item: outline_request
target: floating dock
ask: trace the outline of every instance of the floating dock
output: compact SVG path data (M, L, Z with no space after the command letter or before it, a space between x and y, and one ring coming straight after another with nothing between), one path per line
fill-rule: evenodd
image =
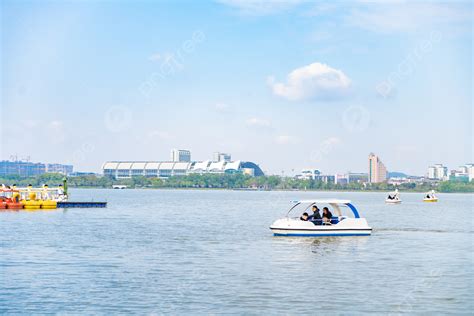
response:
M66 202L57 202L57 208L104 208L107 206L107 202L72 202L68 201Z

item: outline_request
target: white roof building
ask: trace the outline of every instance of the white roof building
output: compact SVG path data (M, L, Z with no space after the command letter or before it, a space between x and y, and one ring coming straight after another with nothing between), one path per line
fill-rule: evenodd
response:
M116 161L105 162L102 167L103 175L115 178L129 178L136 176L167 178L173 176L180 176L195 173L203 174L208 173L218 174L244 172L249 175L248 169L253 169L253 175L258 176L265 175L258 165L252 162L232 161L234 162L223 161L215 162L207 160L208 161L192 162L155 161L128 161L124 162Z

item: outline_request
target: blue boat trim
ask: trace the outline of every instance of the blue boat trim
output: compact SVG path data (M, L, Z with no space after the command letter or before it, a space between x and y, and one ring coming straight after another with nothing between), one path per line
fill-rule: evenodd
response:
M284 234L274 233L274 236L283 237L320 237L339 236L370 236L370 234L365 233L361 234L357 234L353 233L349 234Z
M359 214L357 210L354 205L353 205L350 203L346 203L347 206L351 209L354 214L355 219L356 218L360 218Z
M301 231L317 232L320 231L322 232L327 231L372 231L372 228L331 228L333 227L326 229L317 229L311 228L307 229L301 228L274 228L270 227L271 230L282 230ZM330 226L325 226L328 227Z

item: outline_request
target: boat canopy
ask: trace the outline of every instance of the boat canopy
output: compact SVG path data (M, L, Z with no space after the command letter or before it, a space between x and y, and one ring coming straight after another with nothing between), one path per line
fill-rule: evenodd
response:
M352 202L350 200L334 199L316 199L312 200L295 200L290 202L303 204L310 203L314 203L333 204L347 204Z
M335 199L316 199L312 200L295 200L291 202L293 203L297 203L288 211L287 216L289 216L290 212L297 206L301 204L309 204L310 206L314 204L328 204L332 206L338 215L338 216L342 216L339 206L340 205L345 205L350 208L353 213L355 218L360 218L360 216L357 210L354 205L351 204L351 200Z

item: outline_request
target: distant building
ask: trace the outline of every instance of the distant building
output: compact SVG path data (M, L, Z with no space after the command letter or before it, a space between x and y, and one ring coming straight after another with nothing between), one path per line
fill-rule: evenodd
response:
M456 170L451 170L451 174L450 175L449 180L454 181L461 181L466 182L473 181L474 177L474 164L467 164L462 166L461 166Z
M92 172L73 172L68 175L70 177L90 176L99 176L99 174Z
M335 183L335 176L333 175L317 175L314 180L317 181L318 181L325 183Z
M368 174L366 173L355 173L349 172L347 175L347 182L350 183L364 183L368 182Z
M171 161L176 162L190 162L191 160L191 153L189 150L173 149L171 151L171 156L170 154Z
M448 168L444 166L442 165L444 164L436 164L433 166L428 167L428 173L427 175L428 179L435 180L439 180L443 181L448 179Z
M378 183L385 182L387 178L387 170L385 166L382 162L379 157L372 153L370 153L369 156L369 168L368 177L369 183Z
M214 152L213 157L213 161L218 162L222 161L229 162L231 161L231 155L226 153L216 152Z
M296 178L304 180L315 180L320 174L321 176L321 171L318 169L303 169L301 172L301 174L297 175Z
M347 174L335 174L334 179L334 183L337 184L344 185L348 183L348 179Z
M9 161L5 160L0 162L0 176L16 175L23 177L28 177L40 175L46 173L59 173L67 175L73 172L73 165L52 164L36 163L25 161Z
M130 178L140 176L155 178L167 178L173 176L183 176L193 174L225 174L240 173L253 176L263 176L264 174L260 167L256 164L252 162L236 161L212 161L209 160L205 161L182 162L174 161L113 161L105 162L102 167L103 174L117 179L124 178Z
M319 169L303 169L300 174L296 175L295 178L303 180L313 180L325 183L343 184L342 185L350 183L362 183L367 182L368 177L367 173L353 173L349 172L345 174L323 175Z
M68 175L72 173L73 171L73 167L72 165L54 164L46 164L46 172L49 173L60 173L66 175Z
M241 168L241 171L244 175L255 176L255 169L253 168Z
M474 179L474 164L470 163L471 164L466 164L467 170L469 181L473 181Z

